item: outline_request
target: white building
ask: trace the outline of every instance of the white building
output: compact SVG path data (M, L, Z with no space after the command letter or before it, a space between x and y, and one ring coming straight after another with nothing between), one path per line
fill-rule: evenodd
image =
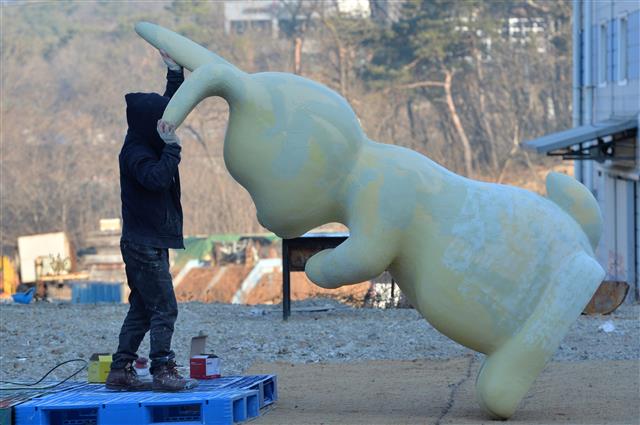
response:
M559 155L568 160L575 160L575 176L591 190L600 204L604 220L603 236L597 251L598 258L608 274L607 279L627 282L631 287L628 299L639 300L640 250L640 156L638 129L640 118L640 2L625 0L573 0L573 57L574 64L573 81L573 129L545 136L525 143L525 148L550 155Z
M539 53L545 53L547 50L546 42L548 41L544 34L548 32L547 26L547 22L544 18L528 17L510 17L504 21L504 25L503 36L513 43L518 43L522 45L530 43L532 39L536 41L536 48Z
M266 32L274 37L278 37L278 10L280 6L278 0L234 0L234 1L224 1L224 19L225 33L241 34L248 30L261 30Z
M225 33L241 34L248 30L265 32L275 38L279 37L280 22L291 20L293 11L298 10L301 18L306 20L306 14L311 13L311 18L318 18L320 13L338 13L356 18L368 18L371 14L369 0L340 0L326 1L304 0L234 0L224 2L224 17Z

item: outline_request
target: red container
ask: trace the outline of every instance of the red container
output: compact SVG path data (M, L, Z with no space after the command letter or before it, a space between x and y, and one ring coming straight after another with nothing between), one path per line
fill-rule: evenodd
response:
M220 359L215 354L204 354L200 355L191 356L190 363L190 377L194 379L214 379L220 377Z

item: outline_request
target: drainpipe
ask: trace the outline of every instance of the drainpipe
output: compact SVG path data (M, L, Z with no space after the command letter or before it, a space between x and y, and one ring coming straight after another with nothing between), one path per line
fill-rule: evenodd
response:
M573 0L573 10L572 33L573 47L572 45L573 57L573 82L572 103L573 107L572 112L572 123L573 127L577 127L581 125L581 108L582 104L581 93L581 72L582 68L580 34L582 0ZM578 181L583 182L583 176L582 161L574 161L574 173L575 177Z
M583 114L583 125L593 123L593 90L594 84L592 72L593 66L593 57L592 34L593 28L592 21L593 5L591 0L584 0L584 19L583 32L585 39L584 48L585 52L584 56L585 76L583 97L585 102ZM593 193L594 189L594 161L584 161L583 172L583 182ZM587 145L596 144L592 142Z

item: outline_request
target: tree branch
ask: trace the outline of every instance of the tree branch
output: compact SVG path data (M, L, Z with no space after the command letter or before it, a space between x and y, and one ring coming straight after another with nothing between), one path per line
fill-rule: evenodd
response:
M389 91L394 90L412 89L426 87L445 87L445 83L437 81L421 81L417 82L399 85L389 87L384 90L384 93L388 93Z

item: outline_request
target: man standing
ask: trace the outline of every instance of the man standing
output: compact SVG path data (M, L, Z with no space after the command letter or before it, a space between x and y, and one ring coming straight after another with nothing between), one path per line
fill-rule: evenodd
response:
M168 249L184 248L182 231L183 217L180 199L180 182L178 168L181 146L172 126L160 120L171 97L177 90L184 80L183 69L164 52L160 52L168 67L166 91L162 96L156 93L130 93L126 95L128 131L119 157L123 228L121 242L121 251L125 264L128 284L131 290L129 300L130 307L120 331L119 342L106 383L107 388L113 390L135 391L152 389L156 391L177 391L194 388L198 384L196 380L184 378L177 372L174 353L171 349L171 342L178 310L169 268ZM150 331L150 350L152 385L138 378L132 365L137 358L137 351L147 331Z

